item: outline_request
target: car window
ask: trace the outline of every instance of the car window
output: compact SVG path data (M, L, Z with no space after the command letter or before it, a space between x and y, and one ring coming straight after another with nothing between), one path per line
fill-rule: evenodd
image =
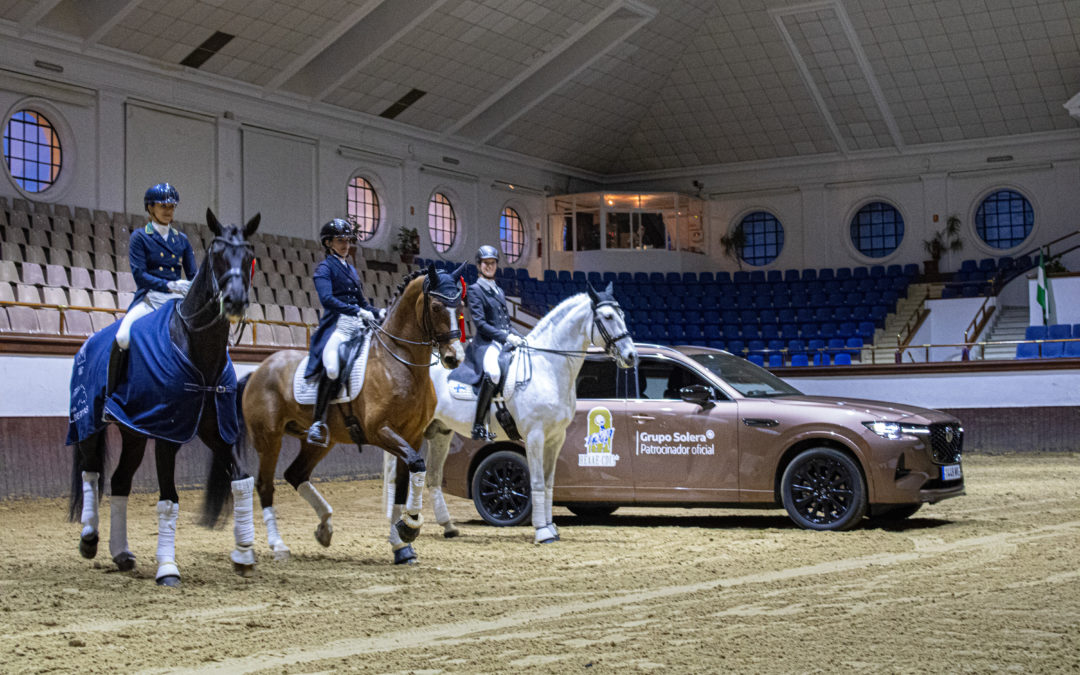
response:
M610 399L617 398L616 384L618 368L613 360L609 358L587 358L578 376L576 386L577 398L582 399Z
M753 398L762 398L792 395L800 395L801 392L773 374L741 357L723 352L692 354L692 359L709 370L745 396Z
M647 356L640 359L637 369L637 381L639 389L639 395L634 398L677 400L681 398L679 392L681 388L697 384L704 385L713 391L713 398L717 398L716 388L691 369L673 360Z

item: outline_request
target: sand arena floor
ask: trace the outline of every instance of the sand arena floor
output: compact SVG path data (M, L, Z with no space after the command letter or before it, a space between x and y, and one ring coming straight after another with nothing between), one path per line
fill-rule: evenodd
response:
M130 539L140 564L134 573L116 573L107 555L107 523L97 561L81 560L76 551L78 526L66 522L60 500L0 501L0 672L390 672L617 672L662 670L677 672L1080 672L1080 455L967 457L967 495L923 510L897 528L868 524L849 533L815 533L796 529L781 511L623 509L602 523L587 522L556 509L562 542L534 547L530 528L497 529L482 524L469 501L450 499L451 513L462 523L463 537L447 541L430 521L416 544L423 563L412 568L391 566L377 480L319 484L336 511L334 543L325 550L312 537L315 515L290 489L277 492L282 532L295 558L285 564L271 562L261 521L255 522L260 566L254 579L241 579L230 571L231 527L207 532L193 523L202 495L184 492L177 548L184 587L164 590L154 585L155 495L132 496Z

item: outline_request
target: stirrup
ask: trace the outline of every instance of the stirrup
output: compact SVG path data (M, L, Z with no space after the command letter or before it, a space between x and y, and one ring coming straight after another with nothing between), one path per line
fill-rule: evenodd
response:
M306 438L306 442L321 447L327 447L329 443L329 435L327 425L321 421L316 421L309 427Z
M472 430L472 440L486 440L488 441L496 439L496 435L488 430L484 425L476 424Z

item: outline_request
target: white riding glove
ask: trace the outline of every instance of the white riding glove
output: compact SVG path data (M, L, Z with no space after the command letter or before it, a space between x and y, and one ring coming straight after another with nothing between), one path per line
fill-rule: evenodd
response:
M373 322L375 318L372 312L368 310L361 308L358 312L358 317L364 320L365 323Z
M525 339L517 335L510 333L507 337L506 342L508 342L511 346L515 348L519 347L525 343Z
M170 292L184 296L186 295L191 285L191 281L183 280L179 280L175 281L171 281L167 282L167 286Z

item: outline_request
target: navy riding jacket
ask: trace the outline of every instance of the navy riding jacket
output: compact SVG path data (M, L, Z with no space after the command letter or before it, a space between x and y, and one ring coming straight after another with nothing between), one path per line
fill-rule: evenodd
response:
M464 362L455 372L455 378L466 384L476 385L483 376L483 358L488 346L496 342L503 345L510 333L518 334L512 329L504 291L492 283L493 289L475 282L469 285L466 296L471 318L476 332L472 340L466 348Z
M318 265L314 274L314 282L320 301L324 308L318 328L312 335L305 378L310 378L322 372L322 351L334 330L338 319L342 315L356 316L361 308L375 313L376 309L365 298L358 273L352 265L331 254Z
M129 259L131 271L137 288L131 306L141 302L149 291L169 292L167 282L180 280L182 271L188 280L193 280L197 272L197 267L193 249L185 234L170 227L166 238L162 238L149 222L143 229L136 230L131 234L129 246Z

